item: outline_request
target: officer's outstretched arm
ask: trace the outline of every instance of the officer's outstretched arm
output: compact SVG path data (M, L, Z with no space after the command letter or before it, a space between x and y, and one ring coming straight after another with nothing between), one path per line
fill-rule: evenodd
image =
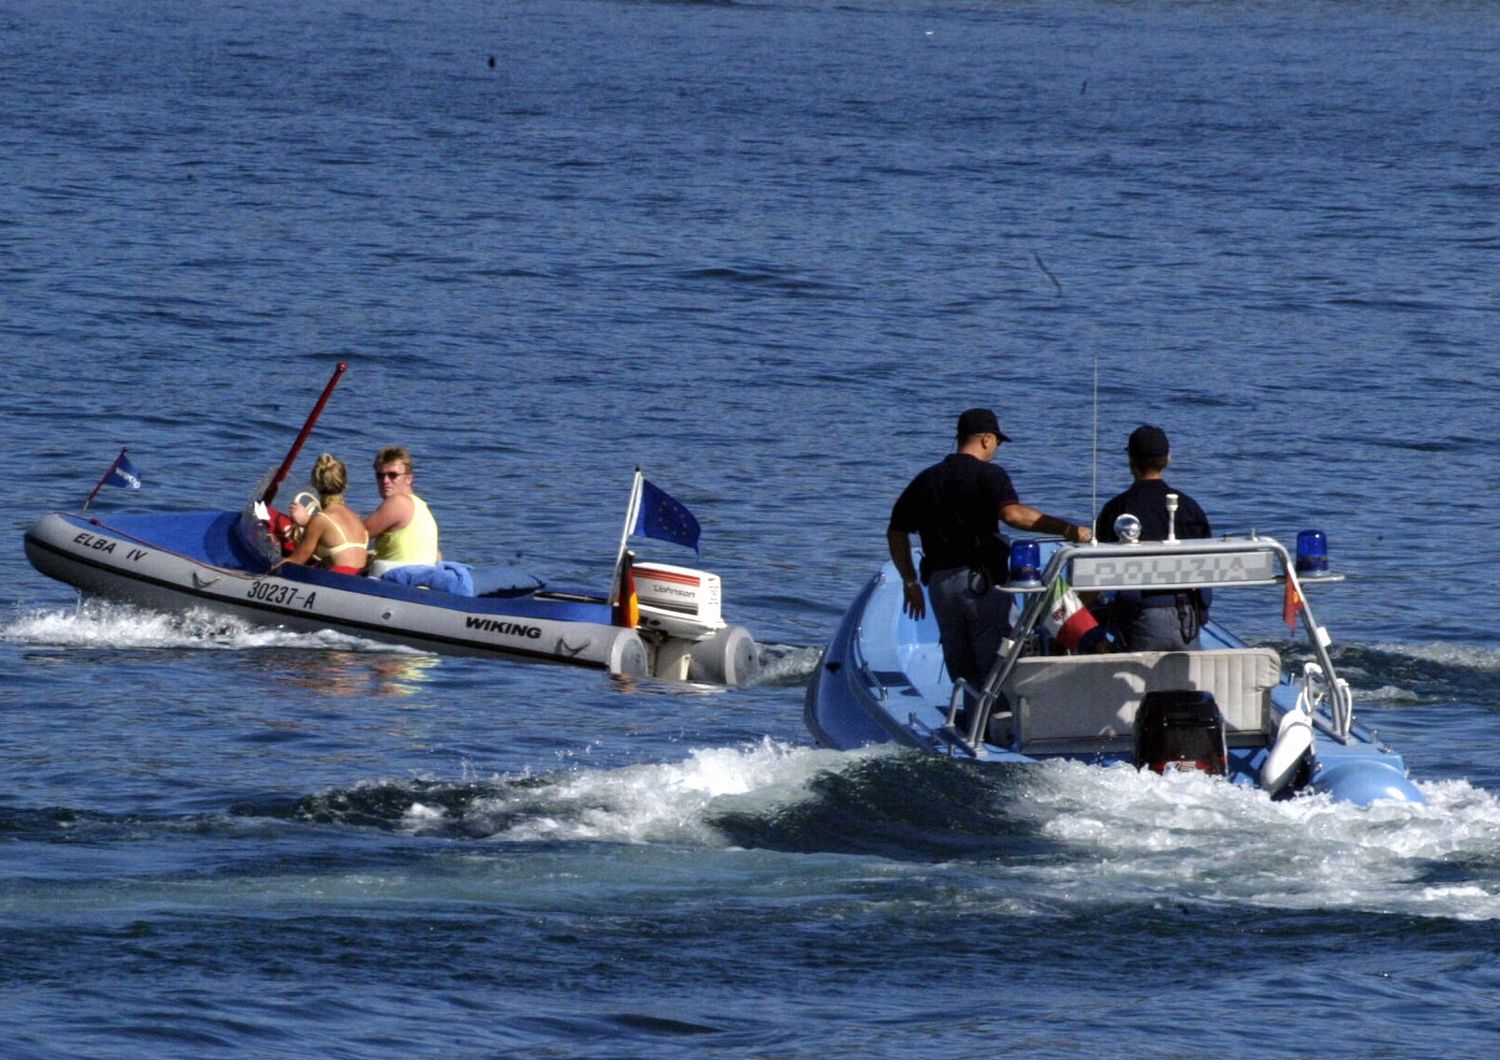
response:
M1092 540L1092 534L1087 527L1071 523L1020 503L1014 503L1001 508L1000 515L1001 520L1013 528L1046 534L1054 534L1077 543L1084 543Z

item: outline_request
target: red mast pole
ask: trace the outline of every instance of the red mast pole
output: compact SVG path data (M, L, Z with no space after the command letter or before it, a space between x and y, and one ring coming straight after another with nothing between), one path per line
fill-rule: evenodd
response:
M260 500L268 505L274 498L281 484L287 476L302 447L327 403L342 374L346 371L347 365L340 361L282 464Z
M122 447L120 452L100 480L84 503L82 510L85 512L119 464L127 452L127 447Z

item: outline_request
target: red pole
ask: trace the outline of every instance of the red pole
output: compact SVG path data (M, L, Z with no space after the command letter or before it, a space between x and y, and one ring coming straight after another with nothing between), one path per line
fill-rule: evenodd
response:
M327 403L342 374L346 371L347 365L341 361L336 367L329 381L282 464L261 498L264 503L269 504L274 498L282 482L286 478L302 447Z
M123 446L120 452L100 480L85 502L82 510L86 511L92 501L97 495L116 468L126 453L127 448Z

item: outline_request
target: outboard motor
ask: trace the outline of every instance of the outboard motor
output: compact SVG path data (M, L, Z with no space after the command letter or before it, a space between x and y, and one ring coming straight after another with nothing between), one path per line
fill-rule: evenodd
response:
M1225 775L1227 768L1227 750L1224 720L1212 693L1195 690L1149 691L1143 699L1136 718L1136 767L1148 766L1158 774L1169 770L1201 770L1212 775Z

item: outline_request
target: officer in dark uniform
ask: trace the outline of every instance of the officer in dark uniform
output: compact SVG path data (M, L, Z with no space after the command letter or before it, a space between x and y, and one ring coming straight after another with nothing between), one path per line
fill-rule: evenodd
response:
M923 584L927 587L940 633L944 659L950 678L962 679L977 688L991 667L1001 639L1010 632L1010 596L994 586L1005 565L997 535L999 520L1017 529L1060 535L1079 543L1091 540L1090 530L1021 504L1007 472L993 461L1000 444L1011 439L1002 433L994 411L977 407L963 412L957 424L957 451L916 475L893 506L887 533L890 555L903 580L905 613L919 619L926 613ZM923 553L920 576L912 563L911 534L919 534Z
M1205 512L1189 495L1167 484L1162 476L1170 461L1170 445L1165 431L1153 425L1141 425L1130 435L1126 449L1134 482L1132 486L1103 505L1095 530L1099 542L1118 541L1114 525L1119 515L1129 513L1141 521L1141 541L1166 541L1169 523L1166 498L1169 493L1177 494L1178 505L1173 523L1177 539L1207 538L1213 534ZM1180 650L1197 647L1197 636L1207 611L1208 596L1205 590L1118 593L1111 618L1125 650Z

